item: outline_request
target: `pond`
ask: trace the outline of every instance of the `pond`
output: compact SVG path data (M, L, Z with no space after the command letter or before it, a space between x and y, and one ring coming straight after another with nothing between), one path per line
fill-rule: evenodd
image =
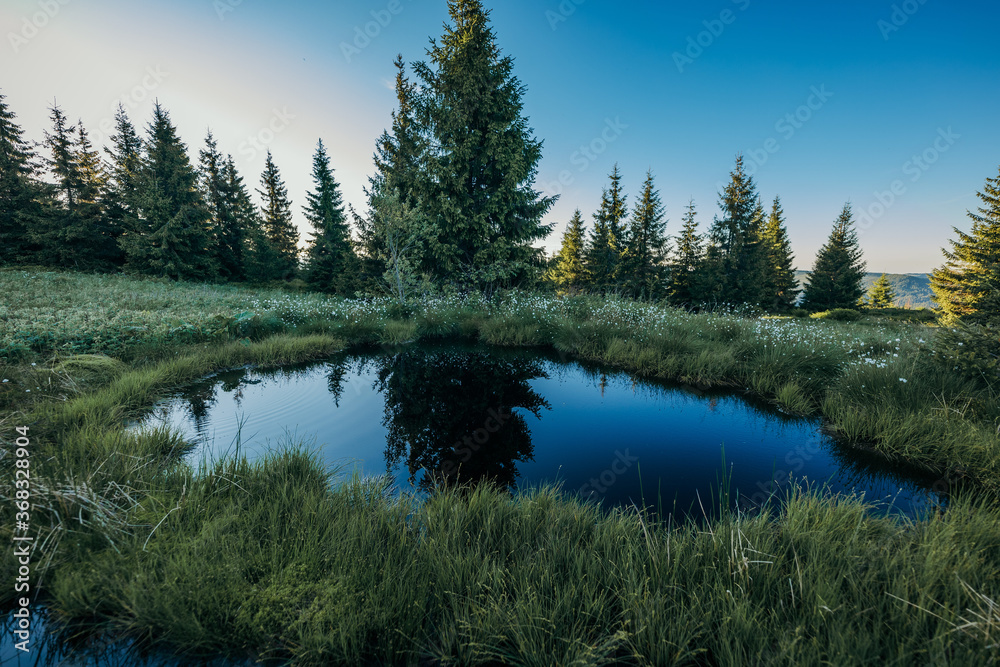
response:
M741 396L637 379L619 371L560 357L555 353L449 344L348 351L321 362L266 371L245 368L218 373L189 385L158 404L136 428L165 425L177 428L195 445L187 456L192 465L239 453L253 459L288 444L309 443L327 466L367 476L388 475L400 493L428 494L436 483L489 481L511 491L556 481L568 492L610 507L644 506L655 512L701 517L717 512L720 482L727 478L732 503L749 510L798 481L826 486L831 493L863 493L883 511L912 515L944 500L931 491L934 480L842 447L822 431L819 420L795 418ZM172 656L138 656L127 642L92 636L73 642L64 634L47 635L43 608L32 625L32 654L14 649L14 617L5 618L0 664L177 667L188 662ZM218 667L238 665L220 660Z
M436 483L489 481L512 491L557 481L567 491L609 506L644 506L666 513L709 515L718 504L720 483L727 480L731 500L745 509L758 505L796 480L827 487L832 493L859 493L891 511L912 515L940 500L931 491L935 479L887 465L871 456L838 445L823 432L819 420L794 418L738 395L711 392L633 378L626 373L563 358L556 353L447 344L345 352L323 362L268 371L242 369L218 373L193 384L157 405L142 425L171 425L198 444L188 456L193 463L239 453L253 459L282 444L305 442L316 449L325 464L363 475L389 475L399 492L428 493Z

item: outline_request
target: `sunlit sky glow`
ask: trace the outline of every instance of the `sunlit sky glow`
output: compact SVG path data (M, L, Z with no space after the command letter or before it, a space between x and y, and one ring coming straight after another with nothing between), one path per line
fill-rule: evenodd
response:
M537 188L563 195L545 221L558 223L546 246L554 250L575 207L590 221L613 163L620 163L629 195L637 194L647 168L653 170L667 208L669 233L677 233L684 205L694 197L704 229L717 212L717 194L739 151L746 155L767 205L776 194L782 197L798 265L807 270L844 202L850 200L863 218L862 245L871 271L924 272L939 264L953 226L968 229L967 209L977 207L976 193L1000 163L1000 46L995 33L1000 14L998 3L926 0L815 3L748 0L685 2L508 0L491 4L493 25L503 52L515 57L515 72L527 88L524 110L544 148ZM361 212L376 138L389 123L394 104L392 59L400 52L408 63L424 58L429 37L439 37L448 14L445 0L303 1L279 3L260 0L4 0L0 5L0 88L31 140L41 140L54 98L72 119L81 118L97 143L121 100L138 127L147 125L154 97L168 109L195 161L209 127L254 188L264 165L263 147L270 148L289 187L301 231L309 231L300 210L310 183L311 156L319 137L327 144L347 201ZM344 51L367 26L376 36L348 55Z

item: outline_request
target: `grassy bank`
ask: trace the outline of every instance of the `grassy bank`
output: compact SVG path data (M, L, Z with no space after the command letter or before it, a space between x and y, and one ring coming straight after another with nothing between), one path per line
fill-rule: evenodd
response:
M405 309L392 304L77 275L0 273L0 294L19 296L0 303L0 335L9 353L0 369L4 479L12 479L13 426L31 425L36 574L42 574L46 604L78 630L107 629L191 655L247 655L312 664L486 664L497 661L519 664L990 664L1000 661L1000 511L989 492L1000 480L995 397L939 368L924 349L934 330L907 323L758 319L687 313L623 301L511 295L496 303L438 298ZM771 515L729 515L704 526L652 524L634 512L603 513L548 488L514 498L482 488L467 497L444 491L425 503L390 497L378 482L332 480L313 457L294 448L253 464L236 458L196 470L180 461L186 445L171 432L126 433L122 424L170 388L220 368L305 362L357 342L399 344L422 338L470 337L491 344L545 346L651 376L746 390L795 412L822 414L849 440L948 474L978 480L979 497L954 497L947 512L909 521L875 515L855 500L826 498L796 489ZM100 294L100 307L139 327L126 339L115 338L119 323L87 315ZM11 503L5 500L0 538L11 539ZM35 316L73 325L36 329ZM192 338L176 333L179 312ZM5 549L2 567L12 573L13 555Z
M287 452L253 465L234 460L199 473L178 470L162 479L154 499L121 517L114 547L76 544L72 561L50 571L51 608L68 618L197 655L262 655L303 664L487 664L560 665L813 664L989 664L997 661L998 610L989 597L1000 585L1000 510L957 501L948 513L911 524L869 516L858 502L821 500L800 492L789 498L776 519L728 517L707 528L649 526L635 512L607 515L546 489L515 499L482 488L467 497L444 492L424 504L389 499L378 485L354 481L332 489L320 467L304 453Z

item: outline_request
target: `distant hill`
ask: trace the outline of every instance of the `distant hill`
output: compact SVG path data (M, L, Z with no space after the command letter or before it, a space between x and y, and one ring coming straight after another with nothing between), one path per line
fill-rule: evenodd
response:
M901 307L922 308L932 308L936 307L930 285L930 279L929 274L887 274L897 296L897 305ZM878 273L867 273L864 279L865 290L882 274ZM796 274L797 279L804 285L808 284L809 272L799 270Z

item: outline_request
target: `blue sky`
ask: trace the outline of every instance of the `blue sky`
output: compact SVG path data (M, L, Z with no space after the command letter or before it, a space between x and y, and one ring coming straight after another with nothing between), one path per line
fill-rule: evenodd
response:
M845 201L852 201L860 219L862 247L872 271L923 272L937 266L954 226L969 228L965 211L978 205L975 194L1000 166L1000 44L994 31L1000 17L997 3L926 0L813 3L754 0L663 2L576 0L507 0L492 4L494 27L502 50L515 58L516 74L527 87L524 110L544 148L537 187L562 197L546 220L558 224L546 246L556 249L567 220L578 206L589 221L614 163L621 165L628 193L636 194L646 171L652 168L668 211L668 231L677 232L684 207L693 196L704 229L717 212L717 194L740 151L747 157L766 203L781 195L799 268L808 269ZM361 211L375 140L389 123L394 104L392 59L400 52L408 63L424 58L429 38L439 36L448 13L445 0L307 1L217 0L4 0L0 7L0 87L31 139L41 140L53 98L74 118L81 118L98 140L121 99L138 125L147 123L154 96L168 109L193 154L211 127L224 151L233 154L246 180L256 186L269 147L288 184L302 230L308 231L301 213L316 139L324 138L348 201Z

